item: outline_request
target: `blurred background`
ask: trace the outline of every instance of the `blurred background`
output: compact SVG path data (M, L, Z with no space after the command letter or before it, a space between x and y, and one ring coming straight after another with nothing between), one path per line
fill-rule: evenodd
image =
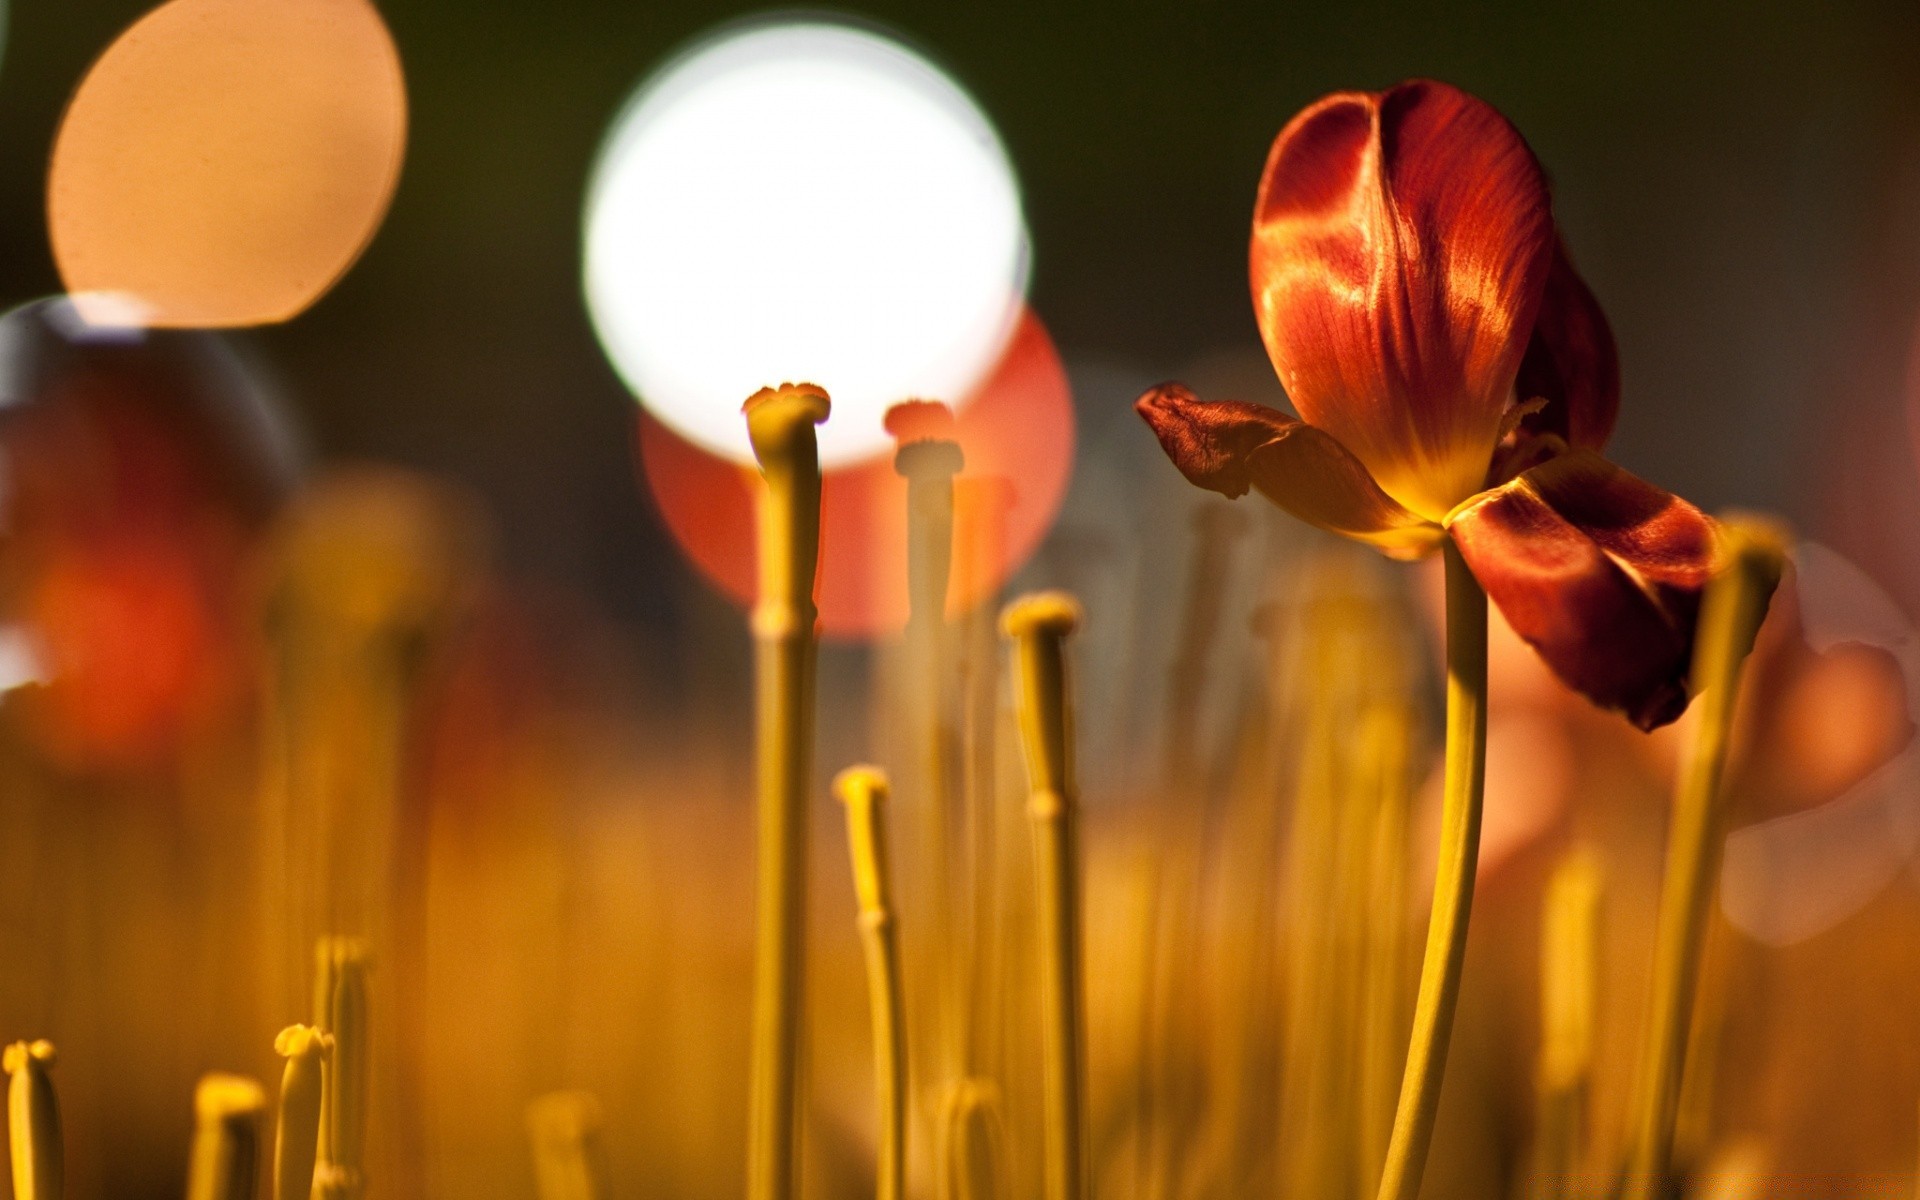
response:
M1031 5L878 5L845 10L886 24L950 69L997 124L1020 176L1034 248L1033 298L1076 378L1075 397L1088 444L1113 424L1144 440L1127 408L1139 384L1173 376L1208 354L1258 355L1243 266L1252 193L1269 140L1294 110L1325 91L1433 74L1484 96L1518 123L1556 180L1559 214L1576 259L1616 324L1627 390L1613 452L1623 465L1712 509L1737 504L1781 510L1810 534L1872 542L1888 584L1920 599L1920 566L1896 549L1919 503L1902 406L1920 297L1919 14L1908 4L1287 5L1219 3L1072 11ZM405 61L412 112L407 161L392 214L355 271L304 319L254 335L314 455L389 460L452 475L483 497L512 571L564 583L657 639L659 682L685 668L670 646L711 600L672 548L634 480L631 399L595 345L579 289L582 199L607 124L648 71L685 41L752 10L713 4L473 1L456 6L394 3L384 9ZM144 6L103 0L59 4L15 2L0 98L0 296L9 305L59 290L45 235L43 170L61 109L88 63Z

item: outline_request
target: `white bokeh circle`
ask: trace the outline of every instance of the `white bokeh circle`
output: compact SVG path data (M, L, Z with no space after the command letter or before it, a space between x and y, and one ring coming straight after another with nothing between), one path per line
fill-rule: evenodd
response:
M607 134L591 183L585 215L585 292L596 332L615 367L649 410L685 438L736 460L751 459L740 403L762 386L805 381L829 391L834 411L820 432L822 462L831 466L866 458L891 445L880 423L888 406L914 396L961 403L994 365L1015 327L1027 284L1028 242L1016 179L998 136L972 99L932 63L876 32L815 18L734 29L672 60L641 87Z

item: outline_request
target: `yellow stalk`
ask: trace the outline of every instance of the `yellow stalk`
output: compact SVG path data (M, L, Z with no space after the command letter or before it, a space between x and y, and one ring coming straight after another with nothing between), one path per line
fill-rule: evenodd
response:
M56 1058L52 1043L39 1040L8 1045L0 1062L9 1076L8 1115L14 1200L60 1200L64 1190L64 1167L58 1105L48 1070Z
M756 642L756 744L759 836L755 981L750 1076L747 1197L751 1200L790 1200L797 1190L806 872L806 805L811 754L816 650L814 593L819 544L820 476L814 427L829 415L827 394L803 385L757 392L745 405L751 441L765 480L759 507L759 590L752 623Z
M1206 997L1193 986L1198 962L1189 933L1198 923L1207 836L1221 805L1209 792L1200 748L1200 714L1208 680L1207 668L1219 628L1236 546L1248 525L1247 513L1239 507L1210 501L1193 512L1194 537L1177 650L1170 665L1164 743L1165 796L1176 817L1165 856L1151 862L1157 876L1164 864L1164 876L1153 885L1160 902L1152 918L1148 1005L1142 1049L1141 1119L1145 1134L1142 1141L1149 1164L1145 1196L1158 1200L1174 1193L1186 1168L1184 1156L1204 1109L1204 1085L1177 1043L1188 1030L1205 1028L1208 1014L1191 1010Z
M1652 1003L1630 1133L1625 1200L1651 1200L1666 1188L1703 940L1719 867L1722 816L1719 792L1733 726L1742 669L1785 563L1784 535L1759 521L1728 522L1722 530L1721 565L1702 602L1691 681L1701 707L1693 736L1686 749L1670 827L1656 941Z
M961 621L957 662L962 715L961 777L967 821L969 877L962 902L968 905L972 955L967 977L968 990L963 1015L969 1024L966 1040L975 1061L989 1069L1003 1061L1006 956L1013 951L1005 934L1008 915L1000 901L1003 892L1000 812L1000 656L994 626L996 605L988 592L996 585L1006 546L1008 514L1013 502L1013 485L998 475L956 479L953 561L961 594L974 602ZM940 1155L961 1152L943 1140Z
M1408 768L1413 716L1403 702L1387 700L1376 703L1361 724L1361 782L1374 809L1364 827L1366 862L1364 975L1358 1058L1356 1168L1360 1195L1374 1190L1388 1148L1411 982L1407 952L1410 946L1407 887L1409 830L1412 798Z
M888 779L877 767L857 766L842 772L833 783L834 790L845 806L860 929L866 965L880 1134L877 1165L876 1200L901 1200L905 1191L907 1067L903 1000L895 923L890 892L884 813L888 795Z
M228 1074L210 1074L201 1079L195 1095L196 1127L190 1155L187 1200L254 1200L257 1179L261 1129L266 1103L264 1091L253 1079Z
M602 1176L599 1141L603 1120L599 1104L591 1094L577 1091L562 1091L541 1096L529 1104L526 1114L539 1200L596 1200L608 1194Z
M1434 893L1406 1063L1378 1196L1380 1200L1413 1200L1418 1195L1438 1107L1452 1024L1458 999L1476 871L1483 800L1486 718L1487 637L1486 595L1450 539L1445 543L1447 708L1441 827Z
M317 1147L316 1190L324 1185L330 1195L356 1196L364 1187L364 1149L368 1084L367 1039L367 975L369 952L363 938L329 937L321 939L316 950L315 1024L332 1039L331 1052L324 1058L322 1111Z
M907 671L906 690L912 713L910 735L918 770L908 782L918 781L922 806L919 813L925 889L932 901L924 906L921 955L930 1002L922 1006L933 1040L932 1079L940 1083L971 1072L975 1049L966 1017L967 990L973 973L973 932L966 927L963 891L956 883L958 821L950 775L955 758L955 730L946 713L949 648L946 610L954 564L955 478L965 461L959 443L944 437L918 437L902 441L893 460L896 472L907 481L907 567L909 615L906 631ZM889 410L889 428L904 408L933 409L937 424L951 426L952 417L945 406L918 400Z
M977 1079L962 1080L948 1093L944 1107L944 1137L948 1150L944 1193L958 1200L996 1200L1007 1192L1002 1170L1004 1133L1001 1124L999 1091L989 1082Z
M1291 713L1282 698L1292 646L1276 602L1261 603L1249 626L1263 646L1262 685L1244 698L1229 743L1235 747L1234 772L1223 825L1231 834L1223 840L1215 896L1222 915L1210 957L1219 964L1218 1007L1207 1042L1209 1144L1200 1152L1211 1192L1266 1191L1276 1187L1270 1117L1279 1104L1279 1023L1270 1019L1280 976L1276 950L1283 940L1276 915L1282 907L1274 867L1283 807L1274 800L1281 790L1282 762L1278 748L1293 740Z
M1545 894L1540 948L1542 1036L1537 1080L1538 1104L1535 1137L1533 1195L1539 1200L1560 1200L1584 1194L1582 1180L1586 1114L1592 1074L1599 989L1600 904L1603 882L1601 863L1590 849L1574 849L1556 868Z
M324 1062L332 1045L332 1038L314 1027L296 1024L281 1031L275 1041L275 1051L287 1059L283 1071L275 1137L272 1200L308 1200L313 1191L324 1093Z
M1085 1079L1077 797L1063 642L1081 621L1078 603L1062 592L1026 596L1010 605L1003 616L1003 629L1014 642L1016 707L1030 780L1029 814L1034 838L1043 1035L1045 1200L1085 1200Z

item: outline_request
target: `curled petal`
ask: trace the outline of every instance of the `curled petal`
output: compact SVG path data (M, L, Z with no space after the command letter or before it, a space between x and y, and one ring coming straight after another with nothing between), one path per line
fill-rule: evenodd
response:
M1462 506L1448 526L1467 564L1516 632L1534 647L1562 680L1600 706L1621 711L1638 727L1648 730L1676 719L1689 702L1688 681L1700 595L1713 570L1714 524L1694 506L1635 477L1589 451L1573 451L1534 468Z
M1372 544L1394 557L1415 557L1435 547L1442 535L1438 526L1411 512L1379 488L1359 461L1327 433L1265 406L1238 402L1202 402L1178 383L1150 389L1135 406L1157 435L1165 451L1190 482L1235 499L1253 488L1296 517L1324 529Z
M1270 355L1298 412L1355 454L1382 488L1411 510L1435 521L1484 486L1521 357L1533 330L1555 243L1547 184L1540 166L1516 130L1492 107L1457 89L1431 81L1410 81L1384 93L1337 93L1306 109L1281 132L1270 153L1257 200L1249 268L1257 319Z
M1546 402L1521 422L1521 436L1554 435L1576 448L1601 450L1612 432L1618 409L1620 382L1617 350L1610 326L1596 298L1574 268L1563 245L1557 245L1539 313L1516 379L1516 396L1523 401L1538 399Z

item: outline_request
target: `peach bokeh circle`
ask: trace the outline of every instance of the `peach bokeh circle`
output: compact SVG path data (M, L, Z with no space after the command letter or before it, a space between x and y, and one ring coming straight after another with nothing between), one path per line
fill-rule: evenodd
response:
M235 327L285 321L316 302L358 257L381 223L397 182L405 143L406 99L398 54L381 16L365 0L171 0L129 27L88 71L67 109L54 145L48 187L49 234L63 282L92 322L167 327Z

